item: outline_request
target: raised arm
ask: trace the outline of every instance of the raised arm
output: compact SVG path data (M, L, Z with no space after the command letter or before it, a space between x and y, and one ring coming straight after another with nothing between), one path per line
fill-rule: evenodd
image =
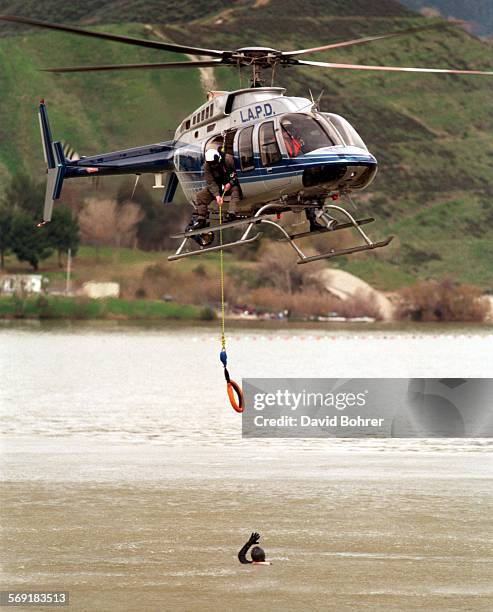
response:
M253 531L249 539L238 553L238 558L241 564L248 564L253 562L247 559L246 555L248 551L251 546L258 543L260 539L260 534L257 533Z

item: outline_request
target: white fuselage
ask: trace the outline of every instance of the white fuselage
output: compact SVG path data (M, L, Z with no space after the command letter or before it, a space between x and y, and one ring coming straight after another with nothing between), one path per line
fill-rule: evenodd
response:
M319 200L332 193L365 188L376 175L377 163L351 125L339 115L319 112L308 99L284 96L284 89L273 87L224 92L210 100L182 122L175 134L174 168L182 188L189 201L195 201L195 194L205 185L202 174L205 149L215 146L222 136L226 137L227 162L235 167L242 191L242 209L252 209L264 203L277 200L290 204ZM292 141L293 136L301 145L293 150Z

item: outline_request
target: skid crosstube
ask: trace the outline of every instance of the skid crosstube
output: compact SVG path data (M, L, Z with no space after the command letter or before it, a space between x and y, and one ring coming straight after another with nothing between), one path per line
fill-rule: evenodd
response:
M188 257L200 255L210 252L218 251L218 250L235 247L251 243L258 239L261 234L260 232L250 238L242 239L234 242L221 245L218 245L211 247L200 248L192 251L182 252L178 252L174 255L167 257L168 261L172 261ZM189 237L187 236L185 240Z
M171 238L181 239L201 234L234 228L237 227L241 227L250 224L258 223L264 219L272 217L274 213L264 214L255 217L248 217L229 222L222 223L221 225L208 226L206 227L177 234L170 235Z
M323 259L328 259L339 256L380 248L387 246L392 242L394 236L391 236L385 240L379 242L338 250L334 250L314 256L305 257L297 261L298 264L304 264Z

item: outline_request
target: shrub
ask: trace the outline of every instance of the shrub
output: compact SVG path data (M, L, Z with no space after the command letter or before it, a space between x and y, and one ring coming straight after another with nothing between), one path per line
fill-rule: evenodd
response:
M213 309L209 307L206 307L201 310L200 315L200 319L206 321L211 321L215 319L216 317L215 313Z
M15 293L12 297L12 301L14 306L14 317L17 318L24 318L25 314L25 300L16 294Z
M209 275L204 265L200 264L194 269L187 271L183 271L176 267L168 264L156 264L147 267L134 290L130 293L129 297L135 295L135 291L144 291L147 299L161 299L163 295L171 295L174 301L184 304L214 305L219 303L220 297L220 288L219 269L215 275ZM225 276L225 298L230 303L234 303L242 291L242 284L234 282L230 277Z
M485 320L488 312L488 306L485 300L481 299L481 289L467 285L461 285L450 280L445 280L440 282L432 281L421 281L410 287L402 289L400 293L400 303L397 310L397 316L401 319L410 319L416 321L459 321L463 322L474 321L480 322Z
M207 271L204 265L202 264L198 264L193 270L194 273L197 277L204 278L208 276Z
M279 290L290 294L298 292L307 287L312 282L310 277L313 277L315 271L324 267L323 263L312 264L309 268L297 265L298 256L289 245L282 244L276 243L267 243L263 249L259 258L260 260L256 271L259 286L273 287Z
M277 289L269 287L261 287L251 292L245 301L262 311L277 312L288 310L291 316L298 317L309 317L326 316L333 311L339 315L350 318L354 317L369 316L377 319L381 318L378 307L373 298L358 295L351 299L343 301L331 295L324 291L320 291L315 288L310 288L294 294L287 294Z
M40 295L36 300L36 309L38 313L39 318L47 319L52 318L53 314L53 310L48 299L45 295Z

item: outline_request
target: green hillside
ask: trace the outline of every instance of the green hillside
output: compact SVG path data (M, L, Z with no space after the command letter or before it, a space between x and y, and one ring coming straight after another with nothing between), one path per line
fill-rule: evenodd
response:
M493 78L369 73L300 68L280 70L276 80L292 94L307 96L310 87L314 93L325 90L321 109L341 113L355 125L380 163L380 172L371 190L357 197L359 212L378 216L377 232L397 234L394 246L384 251L340 260L338 264L383 287L400 286L415 277L451 277L493 288L493 117L492 108ZM19 27L9 24L0 31L0 87L4 94L0 103L0 182L22 167L42 176L43 168L36 117L36 100L46 97L55 136L68 141L84 154L167 139L178 122L204 99L199 76L195 71L152 71L72 75L52 75L35 70L45 66L169 60L169 54ZM98 28L146 37L150 30L134 19L151 22L167 39L218 48L234 48L252 44L294 49L429 23L392 0L376 1L309 0L302 5L292 0L221 2L132 2L84 3L86 10L82 15L76 4L52 1L33 3L32 17L82 22ZM455 27L422 34L314 55L309 59L397 65L492 69L492 47ZM216 75L219 88L237 88L239 83L237 72L223 67ZM22 14L30 3L0 1L0 11Z
M24 36L4 36L0 38L0 89L9 94L0 101L0 175L6 176L22 167L41 173L44 165L39 139L39 128L36 116L38 99L46 98L55 137L68 140L79 152L86 154L169 139L183 116L201 102L203 97L199 76L196 72L173 71L153 71L74 76L70 77L41 72L39 68L53 65L101 62L116 63L152 60L171 60L171 54L159 54L104 42L100 43L63 35L36 31ZM105 30L136 36L142 35L143 26L127 25L116 26L110 25Z
M453 18L463 20L468 23L476 34L484 36L493 36L493 2L490 0L458 0L401 0L404 5L414 10L418 11L424 9L435 9L439 11L444 18Z

